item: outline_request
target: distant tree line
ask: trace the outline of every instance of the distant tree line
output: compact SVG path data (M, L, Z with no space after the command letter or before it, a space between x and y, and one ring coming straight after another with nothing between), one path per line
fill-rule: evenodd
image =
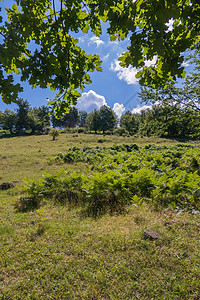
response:
M170 138L174 137L183 138L198 138L200 131L200 112L191 108L187 107L182 108L177 105L170 105L159 104L153 105L151 109L142 110L140 114L131 114L131 112L126 112L121 118L120 123L120 127L125 129L131 135L137 133L141 135L148 136L154 136Z
M2 129L7 130L12 134L17 133L21 133L24 131L29 131L33 134L35 133L42 132L46 127L50 126L50 120L49 111L48 107L44 106L43 106L36 108L37 107L32 108L28 102L27 100L19 99L18 104L18 108L14 111L7 109L3 112L0 111L0 125Z
M117 117L112 109L105 105L98 110L95 109L94 111L88 114L87 112L83 111L78 111L77 108L73 107L70 110L68 114L64 114L61 118L58 119L54 116L52 116L52 125L54 128L57 127L64 128L69 127L73 128L77 127L86 128L84 129L90 132L96 132L94 133L101 132L105 133L108 131L112 131L117 125L117 121L118 123Z
M44 131L51 127L56 128L78 128L79 132L96 133L123 135L133 135L138 134L146 136L172 137L193 138L198 138L200 130L200 110L189 107L182 107L178 102L172 101L164 101L159 104L153 104L151 109L142 110L140 114L134 114L130 111L125 112L119 120L112 109L105 105L98 110L96 109L90 113L83 111L78 111L76 107L72 107L68 113L63 115L58 119L54 116L49 116L49 110L47 106L36 107L32 108L27 100L19 99L18 108L14 111L7 109L3 112L0 111L0 125L2 129L7 130L12 134L16 133L20 133L24 131L28 131L32 134L46 132Z

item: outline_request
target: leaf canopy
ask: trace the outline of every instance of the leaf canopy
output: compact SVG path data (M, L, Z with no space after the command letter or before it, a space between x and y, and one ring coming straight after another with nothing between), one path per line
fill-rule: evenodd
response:
M200 5L198 0L152 0L103 0L74 0L13 0L13 6L7 10L7 20L3 22L0 15L0 33L1 37L0 52L0 88L2 100L6 103L18 102L18 93L23 90L20 84L14 82L13 73L19 73L22 81L27 81L32 87L48 88L58 91L57 98L51 101L52 110L56 110L57 116L61 115L63 111L69 109L70 104L75 104L86 84L92 83L88 72L101 71L101 62L98 55L87 54L78 44L77 33L86 33L90 31L97 36L102 35L102 22L107 22L107 32L112 40L122 40L126 38L130 41L126 51L119 58L121 67L127 67L131 65L139 69L138 76L142 85L151 85L155 87L163 87L170 80L185 76L183 64L185 50L198 48L200 36ZM156 63L148 66L145 61L156 58Z

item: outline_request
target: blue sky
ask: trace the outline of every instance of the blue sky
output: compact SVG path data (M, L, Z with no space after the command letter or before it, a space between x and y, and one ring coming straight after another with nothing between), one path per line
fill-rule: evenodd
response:
M98 54L102 61L103 72L96 72L89 74L91 75L92 83L86 86L81 98L78 101L77 108L80 110L85 110L90 113L94 108L98 108L105 104L112 108L117 114L119 117L125 110L131 110L141 104L136 94L140 91L140 87L135 77L136 70L132 67L126 68L121 68L118 62L118 58L126 49L129 43L128 39L120 42L110 42L109 37L106 33L106 27L103 25L103 34L99 38L94 36L90 33L86 34L78 33L79 44L87 53ZM56 93L48 89L32 89L27 83L23 83L24 92L20 93L19 96L29 102L32 107L44 105L48 105L46 98L53 99ZM16 106L12 105L6 105L0 100L0 110L3 110L7 108L12 109ZM11 1L0 1L0 7L6 7L9 2L10 7L14 1L10 0Z

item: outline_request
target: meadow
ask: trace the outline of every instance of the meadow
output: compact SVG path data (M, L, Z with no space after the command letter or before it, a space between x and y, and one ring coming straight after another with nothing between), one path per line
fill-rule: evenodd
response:
M4 191L0 191L0 256L0 299L200 299L200 254L199 236L200 226L199 203L200 193L199 142L189 142L143 137L122 137L87 134L70 134L62 133L53 141L51 135L25 136L0 139L0 162L1 166L0 183L7 182L14 183L15 187ZM145 238L144 233L146 229L154 231L158 234L158 238Z

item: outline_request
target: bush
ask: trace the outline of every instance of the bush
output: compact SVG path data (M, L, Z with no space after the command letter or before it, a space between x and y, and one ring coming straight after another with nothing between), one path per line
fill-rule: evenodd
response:
M86 129L82 127L78 128L78 131L76 132L81 133L85 133L86 131Z
M63 133L76 134L78 133L79 128L67 127L65 127L63 131Z
M115 128L113 132L114 135L123 136L128 136L129 134L129 133L125 128L121 127L117 128Z
M95 173L90 182L85 186L86 196L86 210L87 214L96 217L106 212L110 212L111 213L118 210L122 211L123 206L128 203L128 198L127 189L125 188L123 179L121 175L114 172L109 172L106 174Z
M59 133L58 129L52 129L50 132L51 137L52 135L53 140L55 140L57 136L58 138L59 134Z
M101 143L102 143L106 140L103 139L100 139L96 142Z
M38 207L44 199L50 200L56 203L82 206L88 215L98 216L106 212L112 212L122 210L124 206L138 199L149 201L156 207L161 206L171 206L188 207L198 209L200 200L200 187L199 164L198 160L200 149L198 147L187 149L174 146L168 147L149 145L143 148L139 148L136 144L125 144L108 147L99 146L93 147L86 146L82 149L78 147L74 147L70 149L65 153L60 153L55 157L55 161L72 163L77 161L87 163L89 176L77 173L67 173L63 170L54 174L45 174L42 180L37 182L31 182L26 189L26 197L20 199L18 209L22 211Z
M32 196L30 197L20 197L18 202L15 204L15 208L20 212L25 212L37 209L40 207L40 201L39 197L38 199Z

